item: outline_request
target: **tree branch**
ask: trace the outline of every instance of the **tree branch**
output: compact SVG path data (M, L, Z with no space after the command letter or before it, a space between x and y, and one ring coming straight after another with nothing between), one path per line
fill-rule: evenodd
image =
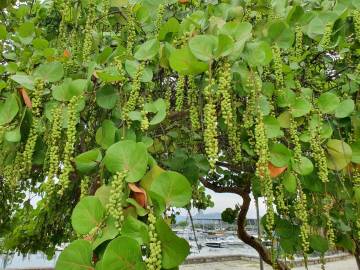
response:
M249 245L255 249L258 253L261 258L268 264L272 266L274 262L273 262L271 254L269 250L265 247L264 247L259 239L248 234L245 228L246 224L246 218L249 208L251 200L250 195L250 186L248 186L248 192L244 192L241 194L243 201L238 217L237 223L238 229L238 237L245 243ZM275 261L279 270L287 270L290 268L286 264L279 260Z
M213 183L202 177L203 178L200 178L201 183L207 188L208 188L218 193L232 193L237 194L241 196L244 192L244 190L242 188L234 186L220 186L214 183Z
M243 201L238 216L237 224L238 230L237 234L239 239L252 247L256 250L263 261L272 266L273 262L271 254L269 250L265 247L263 245L259 239L248 234L245 228L247 219L246 219L249 209L251 200L250 196L251 188L250 190L251 185L250 182L246 181L243 187L231 186L221 186L211 182L206 179L202 177L200 180L205 187L210 189L215 192L220 193L232 193L237 194L241 196ZM291 269L283 262L277 259L276 263L279 270L287 270Z

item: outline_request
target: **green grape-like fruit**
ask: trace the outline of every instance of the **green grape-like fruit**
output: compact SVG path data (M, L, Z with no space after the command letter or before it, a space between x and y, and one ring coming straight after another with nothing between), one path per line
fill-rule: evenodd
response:
M165 10L165 6L164 4L160 4L158 8L157 16L155 24L155 33L158 34L163 21L164 14Z
M353 20L355 31L356 38L359 43L360 41L360 10L354 10L353 13Z
M161 243L159 239L158 238L158 234L157 234L155 225L156 223L156 218L152 210L149 206L148 211L149 209L148 219L149 233L148 231L150 241L149 244L149 252L148 256L145 260L147 270L161 270L162 264L162 254Z
M262 191L266 201L267 210L266 221L266 227L269 232L271 232L274 226L275 220L275 216L273 206L274 202L273 183L270 175L269 166L268 168L270 152L269 151L268 141L266 133L265 126L262 113L259 110L258 117L256 118L255 133L255 150L257 154L258 158L256 165L256 175L260 180Z
M111 184L111 189L109 201L107 205L107 208L110 215L114 217L115 221L115 225L118 230L120 231L124 220L123 203L124 192L125 186L125 180L127 173L126 171L120 171L122 172L117 172L113 177Z
M132 86L130 96L125 106L123 113L123 118L127 121L129 121L128 113L135 110L140 94L141 86L141 80L140 80L143 74L144 68L144 63L140 63L137 69L137 71L132 83Z
M297 25L295 29L295 56L297 60L300 60L302 56L303 52L303 34L301 26Z
M149 126L149 122L146 111L144 109L141 113L142 115L141 126L141 130L144 132L148 130Z
M202 186L198 185L194 185L192 189L192 205L193 207L198 209L199 210L204 210L208 208L208 207L212 207L214 206L214 202L212 200L210 195L206 195L205 188Z
M288 209L288 208L286 204L285 199L284 189L283 185L279 184L276 188L276 193L275 191L276 198L276 202L277 208L280 214L287 215Z
M71 12L70 5L69 1L55 1L56 6L59 11L60 11L61 15L61 21L59 25L58 36L58 44L60 48L65 49L66 47L68 30L67 32L67 24L71 19Z
M135 42L136 36L135 21L132 15L131 11L129 17L128 15L127 30L127 48L126 46L127 55L129 55L129 56L133 54L133 47Z
M87 108L88 108L87 117L87 129L85 135L85 139L84 139L86 143L90 143L94 138L96 124L97 116L97 110L96 103L95 94L90 92Z
M281 56L281 51L279 47L275 44L272 48L273 54L274 68L275 76L275 80L277 88L281 89L284 85L283 68L283 64Z
M119 85L122 86L125 84L126 80L126 74L124 69L123 64L120 57L116 57L115 60L115 65L118 72L120 76L119 75L119 80L115 82Z
M85 196L89 195L90 179L90 177L88 176L84 176L81 181L80 188L81 189L81 193L80 198L84 198Z
M188 79L188 101L189 111L191 126L194 131L196 131L200 129L199 113L198 106L199 106L198 97L196 86L194 79L194 76L189 76Z
M314 159L318 169L318 175L320 180L324 183L328 182L329 181L328 176L328 172L327 161L323 147L321 146L321 142L320 129L318 126L314 127L310 127L310 147L312 150L312 155Z
M320 47L324 49L326 49L330 46L332 31L333 33L333 23L327 23L325 27L323 36L319 44Z
M185 46L187 44L188 44L189 39L192 37L192 33L190 32L186 32L184 33L179 37L173 40L173 42L175 47L179 47L181 48Z
M221 104L221 108L222 116L224 120L227 127L229 143L233 153L234 153L234 157L236 161L241 161L241 145L236 124L236 120L233 114L230 89L231 91L231 79L232 81L231 72L231 68L229 63L225 62L222 67L220 71L219 78L218 91L220 96Z
M111 25L109 21L109 18L108 14L111 6L111 0L105 0L101 1L103 2L103 11L104 15L103 22L104 29L108 29L112 26Z
M304 253L305 255L308 251L310 246L309 241L310 227L308 221L307 197L303 191L301 186L301 182L297 178L297 200L295 206L295 212L297 217L300 221L301 222L300 227L300 236L302 247Z
M39 135L38 131L40 123L40 121L36 118L34 118L31 126L29 135L27 139L24 151L22 154L22 163L21 175L26 176L30 171L32 167L32 160L35 149L36 143Z
M58 194L62 196L69 186L70 182L69 178L70 174L73 170L72 162L74 149L75 149L76 136L77 114L77 109L76 109L79 97L75 96L71 98L71 99L68 105L68 124L66 134L66 143L64 148L63 165L62 171L59 177L60 188Z
M56 176L58 172L59 168L60 156L59 158L60 151L59 144L60 146L61 128L62 123L61 120L61 115L62 111L61 107L57 107L52 110L52 116L51 131L49 141L49 148L48 153L49 167L47 175L47 180L45 189L49 195L54 191L53 180Z
M325 201L325 203L323 208L324 210L324 214L326 218L326 234L328 241L330 250L335 248L335 233L334 228L330 214L330 211L332 207L332 201L330 197L328 196L324 199Z
M175 107L176 111L182 111L183 107L185 93L185 76L183 75L179 75L179 76L176 87L176 100Z
M44 81L40 79L36 79L35 83L35 87L32 99L32 111L34 115L34 116L39 117L41 116L42 101L42 97L44 90Z
M89 60L89 56L90 57L93 44L92 29L93 31L95 16L95 11L96 5L94 1L95 0L89 0L88 3L88 7L86 23L84 31L84 36L83 47L82 51L83 51L82 57L82 61L86 64Z
M243 125L245 129L249 131L252 126L253 126L255 122L254 119L257 113L258 98L261 92L261 82L260 77L259 77L252 73L250 73L246 83L246 88L249 89L250 93L249 92L249 97L246 102L247 102L245 112L243 118Z
M295 120L291 115L290 124L290 126L289 131L292 142L294 146L293 151L294 149L294 159L296 163L299 163L301 159L302 153L302 151L299 137L298 135L297 124Z
M205 126L204 135L205 148L206 152L209 162L211 168L214 169L216 163L218 159L218 142L217 135L218 137L217 128L217 117L216 106L213 95L212 89L215 83L211 80L204 90L204 94L206 101L204 108L204 122Z

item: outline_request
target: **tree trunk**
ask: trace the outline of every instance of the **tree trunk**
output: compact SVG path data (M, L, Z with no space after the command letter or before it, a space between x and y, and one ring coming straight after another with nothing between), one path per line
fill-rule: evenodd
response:
M251 200L250 195L250 190L241 194L243 201L238 217L237 226L238 224L238 237L244 242L252 247L257 251L259 255L268 265L273 266L276 264L277 268L275 269L284 270L289 270L290 268L283 262L279 260L273 261L270 251L265 247L263 245L260 240L252 236L247 233L245 228L246 224L246 218L249 208Z
M260 240L248 234L245 229L246 223L246 218L249 208L251 200L250 195L251 190L250 187L250 182L245 182L244 186L240 187L236 186L220 186L215 183L208 181L204 178L200 178L200 180L205 187L210 189L218 193L232 193L237 194L242 197L243 203L241 207L238 215L237 224L237 232L238 238L255 249L264 262L271 266L276 265L278 270L291 270L283 261L278 260L274 263L270 251L262 244Z
M359 244L356 243L356 247L355 254L354 254L357 264L359 270L360 270L360 248Z

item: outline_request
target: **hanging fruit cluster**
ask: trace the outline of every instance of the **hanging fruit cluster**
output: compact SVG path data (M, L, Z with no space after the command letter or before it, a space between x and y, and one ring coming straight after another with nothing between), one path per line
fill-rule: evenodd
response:
M359 163L360 133L358 94L360 83L360 10L356 1L342 1L331 4L301 3L297 1L265 1L261 7L254 1L167 1L160 4L155 1L80 1L57 0L53 1L7 1L1 4L0 40L1 54L0 83L0 194L3 204L0 209L0 221L5 229L0 231L1 249L23 253L40 250L52 255L56 246L73 239L74 231L81 238L69 244L69 253L81 254L88 258L86 268L93 269L110 265L113 253L125 259L125 265L115 266L126 270L129 263L139 269L176 269L186 257L188 245L168 228L165 210L174 207L193 207L204 209L213 205L203 186L248 195L263 197L266 203L265 236L280 246L277 251L274 244L269 254L272 267L282 268L281 260L303 252L305 259L312 251L324 254L326 249L354 247L360 237L360 218L357 212L360 201ZM56 270L68 269L65 250ZM84 222L84 211L94 218ZM127 257L123 243L132 255ZM184 252L173 252L174 246ZM348 224L345 232L340 224ZM283 231L295 232L285 236ZM32 198L40 198L35 205ZM317 240L325 245L316 245Z
M160 270L161 268L162 262L161 264L162 259L161 250L161 243L158 239L158 235L156 231L156 218L152 212L151 208L148 216L149 228L149 237L150 241L149 246L149 254L147 258L145 260L146 266L148 270Z
M115 225L118 230L121 230L121 227L124 220L123 206L125 183L126 172L118 172L113 178L111 184L111 194L110 192L109 202L107 206L110 215L112 215L115 219Z

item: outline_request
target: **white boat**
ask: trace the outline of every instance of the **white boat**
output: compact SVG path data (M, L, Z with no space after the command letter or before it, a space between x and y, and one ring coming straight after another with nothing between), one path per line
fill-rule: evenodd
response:
M225 245L233 246L244 245L243 241L242 241L238 238L234 236L229 236L227 237L226 237L224 241L227 244Z
M208 247L217 248L222 248L226 247L226 244L224 242L220 241L215 241L211 242L207 242L204 244Z

